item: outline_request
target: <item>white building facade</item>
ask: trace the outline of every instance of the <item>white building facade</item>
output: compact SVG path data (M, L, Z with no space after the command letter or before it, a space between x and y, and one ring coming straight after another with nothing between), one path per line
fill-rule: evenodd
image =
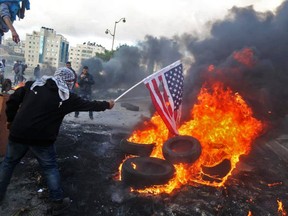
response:
M85 42L86 43L76 45L76 47L70 47L69 54L69 60L71 63L72 67L76 72L80 71L83 65L81 65L81 62L84 60L95 57L97 53L103 53L105 52L105 48L102 46L95 43Z
M69 48L69 43L63 35L57 34L55 30L50 28L41 27L40 32L33 31L33 34L26 34L25 47L25 63L31 67L35 67L38 63L42 68L48 65L56 68L60 67L65 66L66 61L68 60Z

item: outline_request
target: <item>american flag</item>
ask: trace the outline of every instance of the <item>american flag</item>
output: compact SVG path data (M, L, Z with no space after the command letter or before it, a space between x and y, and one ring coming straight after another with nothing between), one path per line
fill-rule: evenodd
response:
M154 105L156 110L159 114L163 120L170 132L175 134L179 134L178 132L177 125L179 122L181 115L181 108L183 93L183 85L184 81L182 64L179 60L168 66L151 75L144 80L144 84L145 84L149 91Z

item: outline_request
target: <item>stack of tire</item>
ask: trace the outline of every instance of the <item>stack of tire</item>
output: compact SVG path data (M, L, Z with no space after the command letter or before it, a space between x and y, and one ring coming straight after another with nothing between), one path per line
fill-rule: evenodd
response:
M195 162L199 158L201 154L201 146L199 141L195 138L191 136L176 136L169 139L163 144L162 151L163 155L165 159L161 159L153 157L149 157L155 145L154 143L150 144L139 144L128 141L124 139L120 141L120 147L122 151L129 154L136 155L136 157L132 157L125 160L122 166L121 174L122 180L126 185L131 186L135 188L144 188L153 185L162 185L168 183L169 180L172 179L175 173L175 169L174 164L182 163L186 163L190 164Z

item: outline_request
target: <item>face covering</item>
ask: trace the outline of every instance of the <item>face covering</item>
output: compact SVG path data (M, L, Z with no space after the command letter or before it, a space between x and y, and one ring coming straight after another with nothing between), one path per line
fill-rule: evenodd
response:
M54 80L58 88L58 94L62 101L69 99L70 93L69 93L72 89L74 85L75 78L75 74L71 70L66 67L60 67L62 68L58 68L54 74L54 76L44 76L40 79L35 81L30 88L32 90L37 86L44 86L48 79L50 79Z

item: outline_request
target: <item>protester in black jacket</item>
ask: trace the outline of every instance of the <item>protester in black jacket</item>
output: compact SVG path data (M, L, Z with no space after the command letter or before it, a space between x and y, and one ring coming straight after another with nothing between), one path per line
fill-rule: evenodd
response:
M62 203L68 200L63 198L63 192L60 183L60 176L56 160L56 154L54 148L54 143L57 137L62 121L66 114L76 111L102 111L113 108L115 101L91 101L85 100L70 91L73 87L75 80L75 74L69 69L65 67L57 69L53 77L43 76L40 80L26 82L25 86L18 88L10 97L6 104L7 125L10 131L6 154L0 168L0 199L3 199L8 185L15 167L29 150L35 155L41 167L49 189L50 197L56 210L60 206L67 206L70 202Z
M92 94L92 84L93 86L95 82L92 75L87 71L89 70L88 66L84 66L80 75L78 78L79 92L79 97L80 95L83 99L90 100L91 100ZM89 111L89 117L92 121L93 117L93 112L91 111ZM75 114L76 119L79 115L79 113L77 110L75 113Z

